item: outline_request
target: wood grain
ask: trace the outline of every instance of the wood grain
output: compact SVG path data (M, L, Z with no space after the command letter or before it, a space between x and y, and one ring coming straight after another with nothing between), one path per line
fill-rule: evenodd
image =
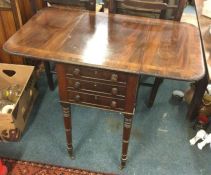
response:
M10 9L5 10L7 9L2 10L1 8L0 13L0 62L6 63L23 64L23 59L17 56L11 55L10 55L4 51L3 50L3 45L6 41L8 39L15 33L17 29L16 28L16 24L14 18L13 13Z
M192 25L169 21L139 17L98 13L94 13L85 11L49 8L45 8L39 12L25 25L4 45L4 49L8 52L13 54L65 63L77 64L100 68L140 74L144 74L168 78L191 81L200 79L204 74L203 56L202 54L199 33L197 29Z

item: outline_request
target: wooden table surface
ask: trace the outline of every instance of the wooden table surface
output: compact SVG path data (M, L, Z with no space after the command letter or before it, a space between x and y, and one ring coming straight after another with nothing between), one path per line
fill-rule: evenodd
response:
M25 25L13 36L8 40L4 46L4 50L13 54L53 61L57 62L84 65L95 67L122 71L139 74L144 74L168 78L191 81L198 80L203 76L205 71L204 67L199 35L198 29L192 25L170 21L130 16L108 14L74 10L49 8L45 8L40 11Z
M199 25L200 31L201 31L203 47L204 48L205 58L207 65L209 77L211 77L211 34L209 34L209 26L211 26L211 18L209 18L205 16L202 15L202 12L204 0L195 0L197 14Z

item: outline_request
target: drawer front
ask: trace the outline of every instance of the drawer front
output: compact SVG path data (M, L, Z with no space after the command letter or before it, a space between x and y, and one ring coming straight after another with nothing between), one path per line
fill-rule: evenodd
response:
M118 86L107 84L105 84L97 82L82 80L71 78L69 78L67 79L68 83L68 89L75 90L83 92L91 92L112 96L114 97L125 98L126 91L126 87L124 86Z
M67 75L71 77L87 79L103 80L108 82L115 83L119 83L126 84L127 80L127 74L122 72L120 73L116 71L107 70L94 68L85 67L73 65L67 65L66 68Z
M98 95L95 95L87 93L83 93L76 91L71 91L71 89L68 93L69 98L69 102L86 105L98 107L100 108L113 110L118 111L124 111L125 104L125 100L123 99L110 98Z

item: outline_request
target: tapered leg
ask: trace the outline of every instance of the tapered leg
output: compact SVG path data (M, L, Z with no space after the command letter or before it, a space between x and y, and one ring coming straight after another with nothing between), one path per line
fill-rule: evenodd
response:
M68 152L70 156L73 159L74 158L73 153L72 138L72 128L71 113L70 104L61 103L63 111L64 119L64 123L66 135L67 147Z
M147 101L147 106L150 107L152 107L154 103L155 98L159 87L162 82L163 82L163 78L155 78L155 82L154 82L150 95L148 103Z
M47 61L45 61L44 64L46 74L49 87L49 89L53 91L54 90L54 86L53 75L51 72L50 63Z
M194 93L193 97L191 101L191 103L188 109L187 116L187 118L191 121L193 121L197 117L200 107L202 103L202 99L208 84L208 80L209 80L208 74L204 74L206 75L200 80L196 82L195 92Z
M120 168L123 169L125 167L127 158L128 147L129 143L130 135L132 126L132 122L133 116L134 115L124 114L124 120L123 133L122 148L121 166Z

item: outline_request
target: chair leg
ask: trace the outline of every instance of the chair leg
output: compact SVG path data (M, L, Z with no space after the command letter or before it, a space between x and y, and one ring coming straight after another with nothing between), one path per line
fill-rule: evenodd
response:
M50 63L47 61L45 61L44 64L46 74L48 83L49 89L53 91L54 89L53 74L51 72Z
M205 76L200 80L196 82L196 85L194 94L189 107L188 110L187 114L187 118L191 121L195 120L197 117L200 107L202 103L202 99L206 90L209 80L209 76L207 71L206 70Z
M149 99L147 104L147 108L148 106L149 108L153 106L154 102L158 89L160 85L163 81L163 78L158 78L156 77L151 91Z

